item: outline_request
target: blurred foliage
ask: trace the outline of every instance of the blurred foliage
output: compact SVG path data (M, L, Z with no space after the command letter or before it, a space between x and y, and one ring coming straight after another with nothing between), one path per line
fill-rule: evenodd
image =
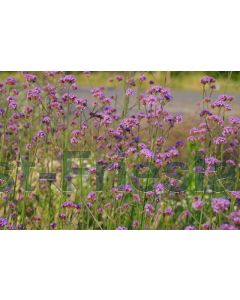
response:
M147 76L148 80L154 80L155 84L164 85L176 90L183 90L198 91L202 88L199 82L202 76L207 75L212 76L216 78L218 83L217 87L219 91L224 92L240 92L240 71L171 71L137 71L139 72L129 71L125 72L121 71L95 71L91 72L90 78L84 76L82 71L67 71L64 73L71 73L75 75L80 86L112 86L110 79L115 77L117 75L122 75L128 78L132 77L137 78L143 73ZM4 80L7 76L15 76L17 80L22 80L22 73L14 71L0 71L0 81ZM29 71L32 73L37 74L40 79L43 78L43 72L35 72ZM148 87L146 83L141 87L143 88Z

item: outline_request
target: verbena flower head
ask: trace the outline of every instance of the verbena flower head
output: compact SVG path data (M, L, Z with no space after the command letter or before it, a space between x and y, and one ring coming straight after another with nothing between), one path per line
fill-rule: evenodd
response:
M46 116L46 117L43 118L42 121L43 124L50 124L51 120L50 118Z
M171 207L167 207L164 211L164 214L168 216L172 216L174 213L173 209Z
M146 159L150 160L154 158L154 154L151 150L144 148L146 149L142 149L140 152L140 154L146 158Z
M73 84L77 81L76 80L75 76L71 75L67 75L60 79L60 82L63 83Z
M216 79L210 76L204 76L203 78L202 76L201 82L200 80L201 84L206 85L206 84L215 83L216 81Z
M189 225L185 227L185 230L196 230L196 227L192 225Z
M140 81L146 81L147 79L145 75L146 74L141 74L141 76L139 78Z
M231 195L236 199L239 199L240 201L240 191L234 191L232 193L231 191Z
M38 87L36 87L32 89L27 92L27 98L28 100L32 100L41 101L41 89Z
M46 135L46 133L44 131L40 130L39 132L38 130L37 137L41 139L45 137Z
M57 223L53 222L51 223L50 224L50 228L55 229L57 227Z
M229 216L229 220L236 225L240 225L240 211L234 211L236 212L232 212Z
M158 195L162 193L163 191L164 193L164 185L162 183L158 183L156 184L155 185L155 193Z
M7 225L8 223L7 219L2 217L0 217L0 227L3 227Z
M147 94L153 94L158 96L159 98L159 100L166 100L168 101L172 99L173 97L171 93L170 89L162 87L163 86L154 86L150 87L147 91Z
M215 137L213 141L215 145L216 144L217 145L222 144L226 144L227 141L226 138L222 137Z
M220 227L221 230L236 230L237 229L234 225L228 224L222 224Z
M228 199L224 198L213 198L212 201L212 208L215 213L220 213L228 210L230 205L230 201Z
M116 77L115 77L117 81L123 81L124 77L121 75L116 75Z
M216 157L210 156L212 157L206 157L205 160L206 164L210 166L213 166L219 163L220 162Z
M78 139L75 137L71 137L70 139L70 143L73 144L78 144Z
M234 133L234 128L232 127L227 126L225 127L224 127L222 132L223 136L225 136L230 135Z
M132 96L135 95L135 90L131 88L128 88L126 91L126 95L128 96Z
M37 76L32 74L26 73L24 74L24 78L25 78L27 82L36 82L37 78Z
M235 116L231 116L230 118L229 116L229 123L231 123L233 125L239 125L240 123L240 117Z
M16 85L17 82L15 78L13 77L8 77L6 80L6 84L9 85Z
M128 230L128 228L124 226L119 226L115 229L118 230Z
M155 210L153 205L150 204L146 204L145 207L145 211L148 212L150 211L151 212Z
M97 196L97 193L95 192L90 192L87 197L89 201L95 201Z
M81 207L81 205L77 203L69 201L67 201L62 204L62 208L69 208L80 209Z
M192 204L192 208L196 210L201 210L204 205L204 202L201 200L195 200Z

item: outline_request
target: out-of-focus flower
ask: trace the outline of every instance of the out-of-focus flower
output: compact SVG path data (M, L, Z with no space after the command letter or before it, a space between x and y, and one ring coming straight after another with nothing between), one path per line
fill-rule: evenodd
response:
M228 224L222 224L220 227L221 230L236 230L237 229L234 225Z
M229 216L229 220L236 225L240 225L240 211L234 211L236 212L232 212Z
M205 85L209 83L215 83L216 81L216 79L210 76L204 76L203 78L202 76L200 83L201 81L201 84Z
M0 217L0 227L3 227L7 225L8 223L7 219L2 217Z
M118 230L127 230L128 228L124 226L119 226L115 229Z
M212 208L215 213L220 213L228 210L230 205L230 201L228 199L222 198L213 198L212 201Z
M8 77L6 80L6 84L9 85L16 85L17 82L15 78L13 77Z
M126 91L126 95L128 96L132 96L135 95L135 90L131 88L128 88Z
M192 208L196 210L201 210L204 205L204 202L201 200L195 200L192 204Z
M36 82L37 78L37 76L32 74L26 73L25 72L24 77L26 80L26 81L31 82Z
M196 227L192 225L188 225L190 226L186 226L185 229L186 230L196 230Z

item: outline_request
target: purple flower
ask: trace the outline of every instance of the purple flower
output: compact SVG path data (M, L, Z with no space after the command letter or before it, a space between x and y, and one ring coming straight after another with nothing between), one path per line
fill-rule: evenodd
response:
M17 103L15 101L11 101L11 103L10 101L8 107L12 110L16 110L17 108Z
M154 158L154 153L150 150L146 148L145 148L141 150L140 153L141 155L145 157L145 158L149 160Z
M223 137L215 137L213 141L214 143L214 144L218 145L219 144L224 144L228 141L225 140L227 139Z
M173 98L169 89L159 86L154 86L150 87L147 91L148 94L153 94L158 95L160 101L161 100L171 100Z
M41 130L37 133L37 137L40 138L40 139L45 137L46 135L47 134L43 131Z
M234 198L239 199L240 199L240 191L233 191L231 194Z
M164 210L164 214L170 216L172 216L174 213L172 208L168 207Z
M8 77L6 80L6 84L9 85L15 85L17 81L16 80L14 77Z
M190 226L186 226L185 229L186 230L196 230L196 227L192 225L188 225Z
M93 204L91 202L87 202L87 206L88 208L92 208Z
M234 211L236 212L232 212L229 216L229 218L231 221L232 222L236 225L240 225L240 211Z
M90 167L89 169L89 173L93 175L96 175L97 171L95 167Z
M226 102L230 102L235 98L233 96L229 95L221 94L223 95L219 95L217 99L218 100L220 100Z
M97 196L97 193L92 191L92 192L89 193L87 197L89 201L95 201Z
M140 78L138 79L141 81L146 81L147 78L146 78L145 74L141 74Z
M237 229L234 225L226 224L222 224L220 227L221 230L236 230Z
M144 208L144 209L147 214L149 212L153 212L155 210L153 206L153 205L147 203Z
M202 117L212 115L212 113L208 110L204 109L206 110L202 110L200 113L200 117Z
M201 210L204 205L204 202L200 200L195 200L192 204L192 208L196 210Z
M75 76L71 75L68 75L64 76L64 77L60 79L61 83L66 83L73 84L77 81L76 80Z
M46 116L46 117L43 118L42 121L43 124L50 124L51 120L50 118Z
M77 138L73 137L70 139L70 143L73 144L78 144L78 142Z
M222 100L217 99L217 100L212 103L211 106L213 109L216 108L223 108L227 110L231 110L231 106L224 101Z
M202 76L201 82L200 80L201 84L206 85L208 83L215 83L216 82L215 78L208 76L204 76L203 78Z
M3 108L0 108L0 116L4 116L3 115L5 111Z
M131 193L133 191L131 186L127 184L123 186L123 190L128 193Z
M210 156L212 157L206 157L205 160L206 164L210 166L214 166L216 164L220 162L217 158Z
M128 230L128 228L124 226L119 226L115 229L118 230Z
M224 127L223 131L222 135L223 133L223 136L229 135L234 133L234 129L231 127L228 126Z
M140 196L137 194L133 194L133 201L138 202L142 201L140 200Z
M54 229L58 226L57 225L55 222L51 222L53 223L50 223L50 227L53 229Z
M156 96L152 95L148 95L148 96L142 98L141 101L143 105L153 105L157 104L158 100Z
M32 144L31 143L27 143L29 144L25 144L27 145L25 146L27 150L30 150L32 148Z
M25 72L24 77L28 82L35 82L37 80L37 76L32 74L26 73Z
M140 225L140 222L138 220L134 220L132 224L132 228L135 229Z
M212 201L212 208L215 213L219 213L222 212L227 211L230 205L230 201L228 199L222 198L213 198Z
M154 196L154 192L153 191L150 191L146 192L146 197L148 198L152 198Z
M235 162L232 160L226 160L226 164L231 165L235 165Z
M71 208L80 209L81 207L81 205L80 204L69 201L67 201L62 204L62 208Z
M126 95L128 96L132 96L135 95L135 90L131 88L128 88L126 91Z
M122 200L124 198L124 194L123 193L119 193L115 195L115 199L118 200Z
M120 75L116 75L116 79L117 81L121 81L125 78L124 77Z
M181 147L185 144L184 143L183 141L177 141L176 144L176 148Z
M203 229L205 230L209 230L210 229L210 225L208 223L204 223L202 226Z
M0 227L3 227L7 225L8 223L7 219L6 219L2 217L0 217Z
M38 87L36 87L32 89L27 92L27 99L30 100L35 100L40 102L41 100L41 89Z
M162 194L160 193L164 192L164 185L161 183L157 183L155 186L155 191L157 195Z
M229 116L229 121L232 125L236 125L240 124L240 117L232 116L230 118Z
M66 214L62 213L61 212L59 216L61 220L66 220Z

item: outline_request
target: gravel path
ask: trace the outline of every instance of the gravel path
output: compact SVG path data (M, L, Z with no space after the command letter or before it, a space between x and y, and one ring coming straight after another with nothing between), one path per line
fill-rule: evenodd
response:
M199 104L202 97L201 92L185 91L173 91L173 99L167 106L169 110L175 113L188 114L194 115L198 113L200 109ZM233 108L231 113L236 114L240 113L240 94L228 93L235 97L235 100L231 104ZM89 88L82 88L78 93L79 97L83 97L89 99L92 103L92 98L89 91ZM117 106L118 110L123 109L120 100L124 98L122 89L117 91L119 101ZM114 95L115 91L111 88L107 88L109 89L105 89L105 94L108 96ZM132 98L129 106L132 106L136 100ZM215 97L220 93L215 92ZM138 109L136 107L135 111ZM133 111L134 113L134 108Z

